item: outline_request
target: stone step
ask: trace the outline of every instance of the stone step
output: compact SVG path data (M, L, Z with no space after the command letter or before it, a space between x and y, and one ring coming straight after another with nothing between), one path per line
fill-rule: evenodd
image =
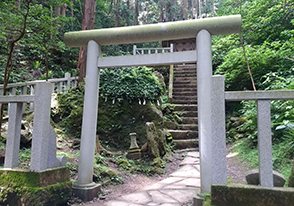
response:
M183 87L181 88L173 88L173 93L182 93L183 91L184 95L186 92L187 94L192 93L197 93L197 87L193 88L195 87Z
M198 136L198 131L192 130L168 130L168 132L172 135L173 139L173 140L186 139L196 139Z
M197 117L198 111L197 110L195 111L182 111L182 116L185 117Z
M174 73L179 72L197 72L197 69L194 67L175 67L174 72Z
M192 80L196 81L197 79L197 78L192 76L188 76L186 77L174 77L174 81L172 82L183 81L194 81Z
M174 78L179 77L195 77L195 80L197 75L196 72L188 72L190 73L186 72L177 72L175 73L174 74Z
M197 104L197 100L188 100L178 99L174 99L173 98L172 103L177 104Z
M173 87L175 88L173 89L183 89L183 88L185 89L188 88L186 89L191 88L197 88L197 84L195 83L186 84L182 84L174 83Z
M177 73L195 73L196 75L197 71L196 68L177 68L174 70L174 74Z
M173 100L197 100L197 96L193 96L179 95L174 95L173 98Z
M194 80L188 80L174 81L173 84L174 86L178 84L179 85L187 85L196 84L197 86L197 82L195 78Z
M185 77L192 77L197 78L197 72L193 71L177 71L174 73L174 77L176 78Z
M179 129L179 125L177 123L169 121L164 121L163 124L164 128L168 129L169 130L175 130Z
M177 67L196 67L196 64L194 63L187 63L189 64L183 63L185 64L178 64L174 66Z
M190 90L187 91L183 89L184 90L177 91L173 91L173 95L174 97L177 96L188 96L193 97L191 96L196 96L197 99L197 91L188 91Z
M198 107L197 104L174 104L174 109L177 111L197 111Z
M196 124L182 124L178 126L180 128L178 129L187 130L196 130L197 132L198 128L198 125Z
M199 143L198 139L187 139L185 140L173 140L173 141L175 144L175 149L182 149L193 148L197 149L199 145Z
M192 148L178 149L174 151L177 153L192 152L199 152L199 148L195 147L197 148Z
M198 124L198 117L183 117L182 120L182 124Z

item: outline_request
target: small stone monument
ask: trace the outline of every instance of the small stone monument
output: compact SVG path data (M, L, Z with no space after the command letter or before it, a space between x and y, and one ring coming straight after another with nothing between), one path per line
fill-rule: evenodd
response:
M135 133L130 133L129 135L131 140L131 144L127 155L126 156L128 159L137 160L141 158L141 150L140 150L136 140L137 134Z

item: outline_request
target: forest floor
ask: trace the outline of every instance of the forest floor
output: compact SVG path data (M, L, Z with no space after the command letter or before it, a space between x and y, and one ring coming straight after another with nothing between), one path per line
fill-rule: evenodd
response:
M76 200L72 200L72 204L77 205L103 205L105 202L116 199L124 195L129 194L142 189L147 186L152 185L168 177L172 173L178 169L180 164L185 157L187 153L174 153L172 157L172 161L168 162L166 166L167 169L165 175L159 175L147 176L143 174L136 174L128 175L124 170L120 170L114 165L110 166L118 172L119 172L119 176L123 178L123 184L109 185L102 187L102 194L98 198L88 202L84 203L75 199ZM244 183L246 182L245 178L245 174L249 169L248 165L242 163L237 154L231 152L232 145L231 144L227 146L227 175L229 178L228 182L237 183ZM184 205L192 205L192 199L191 202Z

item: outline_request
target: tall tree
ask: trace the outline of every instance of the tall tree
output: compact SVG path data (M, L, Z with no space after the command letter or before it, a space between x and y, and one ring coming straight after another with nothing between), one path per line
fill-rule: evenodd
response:
M84 8L82 24L82 30L90 30L95 28L95 18L96 4L96 0L84 0ZM87 53L87 49L88 48L84 47L80 49L79 59L80 65L80 67L79 82L83 82L86 75L86 65ZM78 65L79 67L79 62Z
M115 0L115 27L119 27L120 25L120 0Z
M182 12L183 14L182 18L187 20L188 18L188 0L182 0Z
M138 19L139 15L139 9L138 0L135 0L135 12L134 21L134 25L138 25L139 23Z

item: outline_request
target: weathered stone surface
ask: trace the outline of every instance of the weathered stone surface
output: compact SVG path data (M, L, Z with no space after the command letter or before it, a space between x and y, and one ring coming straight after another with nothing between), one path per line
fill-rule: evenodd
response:
M130 149L127 154L126 157L129 159L136 160L140 159L142 155L141 156L141 152L140 149Z
M130 151L132 149L138 149L139 147L136 140L137 136L137 134L135 133L130 133L129 135L131 140L130 149L129 147Z
M294 187L294 164L292 167L291 173L289 177L288 184L289 187Z
M71 194L71 190L72 184L70 180L69 169L65 167L61 168L48 170L41 172L34 172L27 170L12 170L4 169L0 170L0 187L4 189L2 190L7 192L7 199L0 198L0 205L13 205L17 206L24 205L50 205L54 206L67 204L66 203Z
M287 206L293 205L294 199L294 188L267 188L258 186L246 185L226 185L228 186L220 185L212 185L212 189L211 194L212 205L219 206Z
M58 156L58 159L56 156L56 150L57 152L56 145L56 135L54 130L52 126L49 126L49 134L48 149L47 168L53 168L58 167L65 166L66 162L67 162L67 158L64 156Z
M258 185L260 184L259 175L259 171L258 169L254 169L249 171L246 173L246 180L248 184L253 185ZM273 171L273 176L274 186L277 187L283 187L286 181L285 177L283 175L276 171Z
M166 152L166 140L164 131L160 130L157 130L153 122L148 122L146 123L147 129L146 128L147 135L148 153L150 157L154 158L163 156Z

